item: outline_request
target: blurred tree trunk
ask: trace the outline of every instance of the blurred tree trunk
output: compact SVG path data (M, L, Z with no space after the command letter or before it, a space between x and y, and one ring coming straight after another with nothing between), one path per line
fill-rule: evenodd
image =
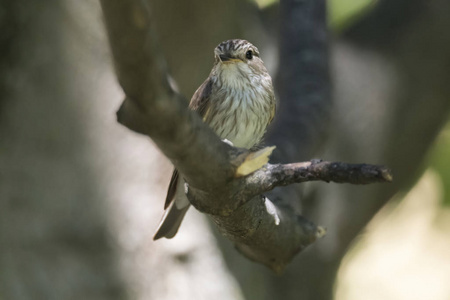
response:
M80 86L80 69L75 66L86 62L77 61L78 49L73 39L75 34L80 34L82 42L85 33L75 31L67 19L70 15L60 1L46 0L33 2L17 0L0 2L2 32L1 36L0 79L1 83L0 150L0 299L121 299L124 295L124 288L116 271L117 260L108 238L104 201L105 196L98 187L97 166L93 160L89 134L85 127L91 116L86 115L89 108L85 99L94 100L90 85Z

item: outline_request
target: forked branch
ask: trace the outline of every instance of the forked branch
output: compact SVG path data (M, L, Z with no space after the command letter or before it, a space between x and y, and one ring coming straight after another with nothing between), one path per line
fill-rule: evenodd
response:
M186 101L170 87L163 57L159 50L151 22L150 13L146 0L101 0L106 25L119 81L127 97L118 113L119 122L133 130L149 136L172 162L189 185L188 198L197 209L211 215L222 233L236 244L237 248L249 258L266 265L277 272L281 272L294 255L323 235L325 230L302 217L297 215L288 207L280 207L260 194L277 186L306 181L317 180L356 183L365 183L389 181L391 177L389 171L382 167L363 165L353 165L315 161L282 165L265 164L270 151L252 153L247 150L235 148L219 140L209 127L204 124L196 113L188 110Z

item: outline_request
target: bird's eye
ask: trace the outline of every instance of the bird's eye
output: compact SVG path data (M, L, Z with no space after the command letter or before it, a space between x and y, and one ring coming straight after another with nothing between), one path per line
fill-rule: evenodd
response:
M253 57L253 51L252 50L248 50L246 53L246 58L248 59L252 59Z

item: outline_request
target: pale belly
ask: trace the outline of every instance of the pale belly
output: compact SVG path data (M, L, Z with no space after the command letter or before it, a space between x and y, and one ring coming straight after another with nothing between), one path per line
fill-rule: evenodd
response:
M236 147L245 148L249 149L260 142L266 130L266 128L269 122L270 112L266 110L262 109L262 105L257 106L250 108L248 104L244 105L240 104L241 105L233 105L226 115L219 118L214 118L210 120L209 124L220 138L229 140Z
M233 70L228 68L221 73L225 84L218 89L213 91L210 101L211 101L208 111L204 117L204 121L210 126L221 139L226 139L233 143L235 147L245 148L249 149L260 142L265 132L273 112L275 103L272 95L265 90L263 84L270 85L270 77L266 78L253 79L249 82L239 78ZM229 78L225 77L230 74L234 75ZM247 69L244 73L250 73Z
M227 132L221 136L219 135L222 139L226 139L232 142L235 147L244 148L249 149L259 142L262 138L265 132L265 126L261 126L261 120L253 120L255 121L247 123L238 121L237 124L229 124L233 126L237 126L238 130L234 131Z

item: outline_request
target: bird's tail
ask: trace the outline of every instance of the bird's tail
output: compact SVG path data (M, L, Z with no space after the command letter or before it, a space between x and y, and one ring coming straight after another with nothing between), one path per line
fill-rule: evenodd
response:
M156 232L152 240L156 240L163 237L168 238L173 238L176 234L186 213L190 206L189 200L187 198L184 192L184 180L180 178L176 175L172 177L170 187L169 185L168 199L166 199L166 206L167 208L164 214ZM177 174L176 169L173 174Z
M166 211L163 217L153 238L154 241L163 237L170 239L174 237L176 234L186 213L190 206L191 205L187 205L179 209L174 201L170 207Z

